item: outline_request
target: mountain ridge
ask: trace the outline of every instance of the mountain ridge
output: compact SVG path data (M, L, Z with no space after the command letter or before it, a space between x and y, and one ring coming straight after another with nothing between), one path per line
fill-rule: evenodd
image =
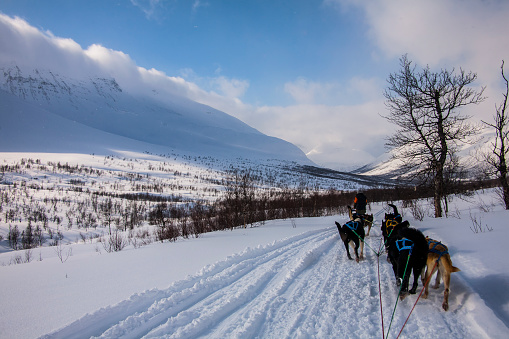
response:
M130 93L122 88L114 77L96 76L82 79L65 77L52 70L32 69L28 71L16 65L0 67L0 88L3 92L2 119L13 124L13 120L6 117L14 111L21 112L16 107L21 105L27 122L35 116L46 116L50 120L54 120L56 116L68 120L71 124L60 121L70 131L76 123L102 132L145 143L185 152L193 152L222 157L240 156L260 158L275 158L293 161L304 164L313 164L297 146L278 138L267 136L230 115L210 107L182 97L158 94L156 89L151 90L152 96L141 93ZM26 126L17 125L17 134L10 133L11 138L20 139ZM2 140L2 145L11 144L17 140ZM9 94L19 100L8 99ZM51 131L46 137L52 139ZM20 103L32 104L31 107ZM4 128L12 128L4 124ZM51 129L50 124L45 127Z

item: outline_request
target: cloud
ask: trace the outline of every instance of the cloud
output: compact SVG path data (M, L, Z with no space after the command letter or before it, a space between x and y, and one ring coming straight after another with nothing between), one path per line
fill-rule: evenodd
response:
M243 117L244 121L262 130L270 130L272 135L282 137L300 147L308 156L313 161L333 168L340 169L350 168L354 165L362 165L372 161L384 152L384 139L391 127L387 121L381 117L377 113L384 109L384 101L370 101L372 102L352 106L342 105L335 106L311 104L302 104L284 107L272 106L257 107L252 109L248 116Z
M209 3L208 2L204 2L200 0L195 0L192 5L192 11L195 12L201 7L208 7L209 5Z
M139 8L145 15L147 19L151 20L153 19L158 20L160 15L160 11L164 8L163 7L164 0L131 0L131 3L135 6Z
M10 17L0 13L0 55L0 62L5 63L15 63L21 66L39 65L39 67L50 69L59 69L64 68L68 70L68 74L72 76L81 76L90 72L90 65L81 48L78 44L71 39L67 39L55 37L50 31L43 32L30 25L24 20L18 17Z
M187 68L180 70L180 73L184 79L197 84L206 91L217 94L226 98L233 99L238 99L243 96L250 86L249 81L242 79L231 78L221 75L222 70L219 66L214 73L218 76L212 77L202 77L195 73L193 69Z
M285 83L284 88L285 92L291 95L295 102L302 104L309 104L314 103L318 101L322 101L332 95L332 92L337 91L338 87L337 85L333 84L322 83L310 81L302 77L301 77L296 80L292 82Z
M356 104L379 98L382 92L382 85L379 79L373 78L368 79L357 77L349 79L346 83L332 82L321 82L309 80L303 77L300 77L294 81L285 83L284 87L284 91L290 95L297 104L319 104L323 105Z
M422 67L428 65L433 69L448 68L461 68L478 74L479 84L487 86L487 95L491 98L499 97L501 91L499 71L502 59L509 60L509 40L506 35L509 30L509 2L504 0L432 0L424 1L390 0L381 1L373 0L326 0L325 4L337 6L343 14L355 7L363 12L368 26L370 39L385 58L394 59L408 53L410 59Z
M397 57L408 52L416 61L422 64L428 64L433 67L447 63L468 62L480 58L485 59L494 53L500 55L508 52L507 33L509 29L509 24L507 18L509 14L509 3L505 1L449 0L410 1L393 0L384 2L374 1L358 2L364 9L371 27L370 33L379 48L390 57Z
M338 97L346 98L354 93L362 97L371 97L379 84L373 79L351 79L347 84L331 83L322 83L301 78L285 85L286 90L295 98L296 104L286 107L257 107L243 103L240 99L249 88L249 81L223 76L219 67L215 77L200 77L191 69L183 69L180 76L170 76L156 69L147 69L137 66L128 54L95 44L85 49L71 39L57 37L49 32L42 32L21 19L13 18L0 14L0 60L14 62L24 59L24 65L35 68L57 69L60 74L73 77L108 76L114 77L123 89L132 93L151 94L154 89L167 97L164 93L180 96L208 105L232 115L267 134L285 139L297 145L310 155L311 159L334 167L333 162L362 164L371 160L382 151L380 146L384 134L379 127L385 123L377 114L383 106L381 102L347 106L338 104ZM335 105L326 105L326 101ZM368 151L359 151L367 147Z
M229 79L223 76L219 76L219 77L212 79L212 82L219 91L221 95L222 95L228 98L239 98L243 96L249 86L249 82L245 80L233 79Z

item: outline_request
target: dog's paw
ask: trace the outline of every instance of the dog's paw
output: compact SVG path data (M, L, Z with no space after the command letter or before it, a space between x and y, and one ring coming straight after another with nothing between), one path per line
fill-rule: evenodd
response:
M408 292L401 292L399 296L400 300L401 301L405 299L408 294Z
M439 288L439 284L435 284L433 285L432 286L433 289L438 289Z
M421 297L424 299L427 299L428 297L428 293L424 292Z
M449 307L448 302L444 302L442 305L442 308L445 310L443 311L447 311Z

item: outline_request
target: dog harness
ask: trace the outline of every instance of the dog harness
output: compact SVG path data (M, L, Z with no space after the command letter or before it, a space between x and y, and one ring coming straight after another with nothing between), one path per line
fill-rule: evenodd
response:
M385 223L386 227L386 231L389 231L389 229L393 229L395 226L399 224L396 220L392 219L387 219Z
M410 252L411 253L414 246L414 242L410 239L404 238L396 241L396 246L398 250L398 251L409 250Z
M428 247L432 244L433 244L432 248L429 248L428 252L435 253L439 255L438 261L443 255L444 255L449 253L445 245L444 246L441 242L434 240L430 240L432 239L428 240ZM443 246L444 250L438 250L436 247L439 245Z
M352 221L354 220L347 222L345 225L350 229L353 231L357 231L358 228L361 223L356 221Z

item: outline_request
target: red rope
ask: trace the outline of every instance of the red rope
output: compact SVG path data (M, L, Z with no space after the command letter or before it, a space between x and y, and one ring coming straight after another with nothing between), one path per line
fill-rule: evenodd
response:
M379 266L380 268L379 261L379 255L377 255L378 276L379 295L380 301L381 319L382 329L383 339L385 339L385 334L384 325L383 314L382 301L381 290L380 273Z
M401 334L406 324L416 305L424 290L428 284L434 270L438 263L438 260L437 260L430 273L425 284L422 289L411 310L402 327L396 338L397 339Z

